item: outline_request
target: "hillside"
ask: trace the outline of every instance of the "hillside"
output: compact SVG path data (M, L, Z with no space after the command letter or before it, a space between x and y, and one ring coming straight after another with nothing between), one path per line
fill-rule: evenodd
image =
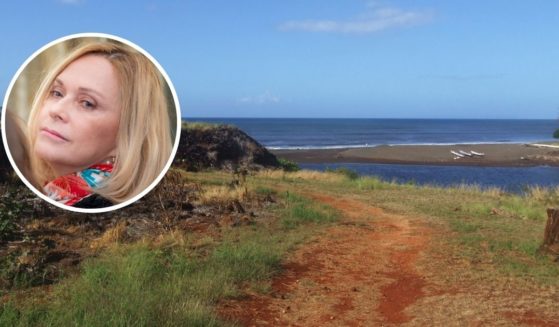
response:
M187 124L182 131L178 150L175 159L174 164L189 171L196 171L208 169L217 169L229 171L233 171L237 168L244 167L250 170L256 170L264 168L277 168L279 165L277 158L256 141L244 132L236 127L228 125L213 125Z

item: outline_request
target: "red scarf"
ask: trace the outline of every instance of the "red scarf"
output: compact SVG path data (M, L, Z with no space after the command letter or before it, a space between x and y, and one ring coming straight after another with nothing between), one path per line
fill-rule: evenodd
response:
M49 198L66 205L71 206L93 194L96 188L100 187L111 175L113 168L113 163L103 163L94 165L82 171L59 177L47 183L43 188L45 193Z

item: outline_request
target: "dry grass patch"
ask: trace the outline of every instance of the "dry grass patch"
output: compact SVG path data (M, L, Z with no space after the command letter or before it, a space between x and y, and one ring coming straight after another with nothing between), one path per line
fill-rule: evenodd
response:
M201 191L197 199L197 204L202 205L216 205L223 206L235 201L242 202L247 199L249 195L247 187L234 187L219 185L221 186L211 186Z
M99 250L104 248L108 248L126 241L128 236L126 232L127 228L127 221L122 221L118 223L113 227L108 229L98 238L92 241L90 247L94 250Z
M309 181L317 181L333 183L339 183L345 181L346 177L342 175L337 173L312 171L308 170L303 170L295 172L287 172L280 170L265 170L257 173L256 177L273 179L290 180L297 180L297 179Z
M552 188L548 188L535 186L530 188L526 191L525 197L533 201L541 202L549 206L559 206L559 186Z
M184 247L189 241L186 234L182 231L178 230L173 230L167 233L158 235L152 242L153 246L165 249L179 247Z

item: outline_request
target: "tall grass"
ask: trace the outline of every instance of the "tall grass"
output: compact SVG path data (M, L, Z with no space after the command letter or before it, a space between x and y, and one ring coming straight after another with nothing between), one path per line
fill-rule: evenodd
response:
M208 131L221 127L226 126L231 127L232 125L221 124L205 122L191 122L185 121L183 120L181 125L183 129L192 130L194 129L199 130Z
M257 173L256 176L260 178L276 179L280 179L286 181L314 181L330 183L339 183L345 181L346 177L340 174L334 173L327 173L315 171L307 170L302 170L294 172L286 172L282 170L264 170Z
M219 300L239 296L246 287L259 291L267 291L266 282L281 270L281 260L286 251L293 248L315 229L296 228L304 224L318 224L330 221L336 216L331 209L294 194L287 194L276 211L277 215L275 225L256 225L224 230L222 234L214 237L175 231L154 239L126 245L118 243L118 232L112 232L102 240L103 245L110 243L115 246L106 247L99 257L88 260L84 263L80 274L57 285L46 300L19 300L15 298L0 306L0 326L64 326L68 325L89 326L227 326L231 323L219 320L214 310ZM262 188L262 192L272 192Z
M330 168L328 168L327 167L326 172L332 173L339 174L345 177L350 180L355 180L359 178L359 174L355 171L345 167L339 167L334 169Z
M171 252L151 249L145 245L118 248L84 264L82 275L59 286L53 295L50 303L41 305L28 305L19 311L15 311L13 306L5 306L0 316L0 325L22 326L33 325L39 320L41 325L50 326L72 325L89 326L167 325L212 326L218 325L209 305L212 300L223 294L231 291L226 284L228 277L220 270L216 270L204 263L198 263L185 256L176 255ZM16 322L13 317L18 317Z
M197 202L198 204L207 205L224 205L229 203L232 201L242 201L248 197L248 192L246 188L238 186L230 187L232 186L217 185L219 186L212 186L208 187L199 194Z
M429 199L432 194L442 194L452 195L459 199L472 199L465 207L468 212L478 215L483 214L487 215L500 213L513 217L525 219L541 220L546 218L545 207L559 205L559 187L553 188L530 187L522 194L509 194L496 187L486 188L473 184L460 184L450 187L444 187L428 185L417 185L412 183L402 184L394 181L386 182L375 176L358 176L353 171L346 169L340 169L323 172L303 170L289 173L281 171L265 171L258 173L259 178L280 179L286 181L317 181L328 184L334 187L350 187L358 190L367 191L382 190L398 192L403 191L409 191L423 194L425 199ZM429 201L430 206L433 207L433 201Z
M296 228L302 224L311 223L327 223L336 221L338 218L338 214L329 207L314 203L307 199L292 193L287 193L286 196L287 208L284 212L281 221L284 228L291 229Z
M559 265L539 254L537 250L541 244L546 221L546 208L559 205L559 187L551 188L532 187L527 189L521 194L509 194L498 188L483 188L478 185L463 184L449 187L403 184L383 181L374 176L360 177L355 179L339 174L300 171L308 178L295 178L295 174L286 174L281 177L268 174L267 178L279 180L283 183L293 184L322 192L359 198L381 208L407 216L420 216L438 225L446 226L453 233L448 233L444 240L460 249L457 254L473 262L491 262L497 270L506 275L520 276L524 278L535 279L542 283L559 285Z
M210 255L202 259L196 258L196 253L189 253L185 248L169 250L153 249L145 245L121 247L85 264L81 276L60 286L52 297L52 302L46 305L29 305L18 311L13 304L5 305L0 312L0 325L19 326L33 325L40 320L42 325L51 326L73 325L88 326L170 325L183 326L215 326L225 324L218 321L212 307L218 299L239 295L238 283L254 281L269 277L279 268L280 254L275 247L256 242L250 239L235 244L226 242L212 250Z

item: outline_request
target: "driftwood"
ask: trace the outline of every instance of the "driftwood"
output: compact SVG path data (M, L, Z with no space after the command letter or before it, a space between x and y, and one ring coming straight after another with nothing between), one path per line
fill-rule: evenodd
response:
M545 229L544 236L544 240L542 245L539 249L543 252L551 254L558 256L557 259L559 259L559 210L555 208L547 209L548 218Z

